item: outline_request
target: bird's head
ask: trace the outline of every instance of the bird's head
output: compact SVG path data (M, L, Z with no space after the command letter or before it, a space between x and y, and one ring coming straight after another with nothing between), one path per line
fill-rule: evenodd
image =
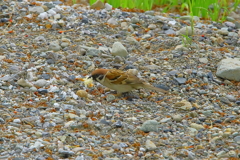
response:
M97 69L95 70L94 70L88 78L91 78L96 81L101 81L107 73L109 71L106 69Z

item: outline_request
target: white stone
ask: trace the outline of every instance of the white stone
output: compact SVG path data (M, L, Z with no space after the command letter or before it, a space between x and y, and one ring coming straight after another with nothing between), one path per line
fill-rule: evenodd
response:
M133 37L127 37L126 39L129 43L130 44L139 44L139 42Z
M200 124L194 123L192 123L190 124L191 128L194 128L198 130L203 129L204 129L204 126Z
M53 16L57 14L53 9L51 9L46 12L50 15L48 16Z
M61 90L56 86L50 86L50 89L49 87L48 92L59 92Z
M44 12L44 8L40 6L36 6L32 7L29 7L29 12L33 12L42 13Z
M126 22L121 22L121 27L123 30L127 30L128 28L128 23Z
M149 140L147 140L145 145L147 150L151 150L149 151L154 150L157 148L155 144L153 142Z
M117 56L125 57L129 54L128 53L126 49L122 44L121 42L115 42L112 47L112 55Z
M37 16L42 19L47 19L48 18L48 14L45 12L41 13Z
M115 18L111 18L106 22L109 24L114 25L118 25L118 23Z
M54 41L56 42L50 42L49 46L49 50L58 51L62 48L61 47L58 42Z
M230 59L232 58L226 58L228 59L224 59L219 62L216 74L217 76L225 79L237 81L240 81L240 59L238 58Z
M6 56L0 56L0 60L2 60L6 58Z
M37 141L34 143L35 144L30 146L31 151L32 149L36 149L37 151L42 147L44 146L41 142Z
M108 10L112 10L112 5L111 5L107 3L105 3L105 9Z
M204 64L208 63L208 59L206 58L199 58L199 61L202 63L206 63Z
M55 16L54 14L54 19L57 20L61 18L61 15L60 14L56 14Z
M157 28L158 27L154 24L150 24L148 27L149 29L153 29L152 30Z
M188 35L186 36L194 35L196 33L194 28L193 27L193 31L191 27L192 26L186 26L188 27L184 27L180 29L177 33L179 35Z
M36 85L38 87L42 87L47 86L50 84L44 79L40 79L38 80L33 84Z
M23 87L32 87L33 85L25 80L23 79L21 79L17 81L17 84Z

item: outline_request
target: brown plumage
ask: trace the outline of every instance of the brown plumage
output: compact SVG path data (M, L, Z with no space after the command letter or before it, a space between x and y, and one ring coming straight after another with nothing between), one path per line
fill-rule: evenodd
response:
M121 95L121 93L128 92L134 89L138 89L143 88L157 91L158 92L165 93L169 92L165 90L160 88L155 87L147 83L133 74L127 71L127 72L121 71L123 70L111 69L97 69L92 72L90 77L94 78L92 79L96 81L97 81L103 85L111 89L116 90L119 95Z

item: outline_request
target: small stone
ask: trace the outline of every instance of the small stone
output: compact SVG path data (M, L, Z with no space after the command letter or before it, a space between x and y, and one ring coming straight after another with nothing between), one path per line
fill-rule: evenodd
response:
M117 144L113 144L112 148L115 150L119 150L121 147Z
M35 12L39 13L39 14L44 12L44 8L41 6L35 6L33 7L29 7L29 12Z
M240 136L236 136L233 140L234 140L234 142L240 145Z
M58 150L58 152L60 155L60 157L65 158L65 157L69 157L75 154L74 152L69 150L65 150L61 148Z
M232 150L228 152L229 157L233 157L237 158L237 153L234 151Z
M188 79L184 78L178 77L180 78L175 78L173 79L179 83L177 84L185 84L187 80Z
M49 83L44 79L41 79L37 80L34 84L35 86L40 87L48 86L51 84Z
M206 116L206 117L210 117L212 114L212 110L208 110L206 111L202 111L202 114Z
M154 16L155 12L156 11L151 11L153 10L149 11L146 11L145 14L148 15Z
M117 55L114 59L114 62L118 63L123 62L123 61L122 57L118 56Z
M158 27L154 24L151 24L147 27L152 30L157 28Z
M219 152L215 155L219 158L227 157L226 156L226 152L225 151L221 151Z
M188 99L189 102L196 102L196 98L190 97Z
M204 126L200 125L201 124L192 123L189 125L193 128L198 129L196 130L204 129Z
M119 119L114 125L118 128L122 127L123 124L122 123Z
M225 79L231 80L240 81L240 59L234 58L235 59L228 58L227 59L223 59L223 60L219 62L216 74L217 76Z
M108 10L112 10L112 5L111 5L107 3L105 3L105 9Z
M131 21L134 25L135 24L140 22L140 19L136 17L132 17Z
M155 120L148 120L146 121L142 124L142 125L140 129L145 132L149 132L153 131L154 132L158 132L159 128L158 130L159 123Z
M91 48L86 51L86 55L90 57L98 57L98 56L100 52L100 50L92 48Z
M194 30L192 30L191 26L186 26L188 27L184 27L180 29L177 33L179 35L185 35L190 36L196 34L196 31Z
M127 72L129 74L137 76L138 74L138 70L136 69L128 69Z
M152 141L148 140L147 140L145 144L146 149L150 151L155 150L158 148L156 146Z
M183 117L182 116L178 114L179 115L173 115L172 118L174 121L178 122L182 121Z
M200 18L196 16L182 16L178 18L182 20L187 20L191 21L193 19L194 22L199 22L200 20Z
M132 44L135 45L140 43L133 37L127 37L126 40L130 43L128 44Z
M115 42L112 47L112 55L117 56L125 57L129 54L128 53L126 49L122 44L121 42Z
M207 64L205 63L208 63L208 59L206 58L199 58L199 62Z
M33 85L25 80L23 79L21 79L17 81L17 84L23 87L32 87Z
M90 6L90 9L95 9L98 10L106 8L105 7L103 2L99 0L98 0Z
M77 95L82 98L88 98L88 93L84 90L79 90L76 92L76 96Z
M37 90L39 92L37 93L44 94L48 93L48 90L46 89L41 88Z
M109 149L111 150L103 150L102 153L104 156L112 154L114 151L114 149Z
M118 25L118 21L114 18L110 18L107 22L109 24L114 25Z
M227 30L220 29L222 30L218 30L218 34L225 36L227 36L229 33L229 31Z
M0 56L0 61L6 58L6 56Z
M184 110L190 110L192 108L192 104L189 102L185 100L183 100L174 104L174 107L180 108Z
M50 50L54 51L58 51L62 48L61 47L58 42L50 42L48 50L52 51Z
M219 97L220 101L226 104L230 104L232 102L228 101L230 100L225 97L220 97L220 99Z
M109 102L115 100L116 98L114 95L110 94L108 96L107 94L106 100Z
M162 118L164 119L160 120L160 123L165 123L170 121L172 119L170 118Z
M5 49L0 47L0 53L5 54L5 53L9 53L9 51Z
M60 19L61 20L57 21L58 25L62 27L64 27L66 23L64 20Z

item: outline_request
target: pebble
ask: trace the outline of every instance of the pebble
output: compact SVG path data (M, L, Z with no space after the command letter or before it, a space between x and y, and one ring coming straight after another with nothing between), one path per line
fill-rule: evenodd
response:
M185 27L184 27L180 29L177 33L179 35L186 35L190 36L196 34L196 31L195 30L191 30L193 29L189 26Z
M116 56L125 57L129 54L128 53L126 49L122 44L121 42L115 42L112 47L112 55Z
M236 142L234 143L240 144L240 136L236 136L236 138L235 136L233 140Z
M153 120L149 120L145 121L142 125L140 129L145 132L152 132L150 131L158 132L158 128L159 124L157 121Z
M37 80L34 84L35 86L40 87L49 86L50 84L44 79L41 79Z
M98 57L98 56L100 52L100 50L92 48L90 48L86 51L86 55L90 57Z
M99 0L98 0L89 7L92 9L96 9L97 10L106 8L105 7L105 6L103 2Z
M185 100L182 100L182 101L175 103L174 106L175 107L179 108L183 110L190 110L192 108L192 104L189 102Z
M188 80L185 78L180 78L182 77L178 78L174 78L175 82L176 80L178 84L186 84L184 83Z
M231 80L240 81L240 75L238 74L240 71L240 60L235 58L236 59L232 58L234 59L226 58L228 59L224 59L219 62L216 74L217 76L225 79Z
M147 150L151 151L156 149L157 148L155 144L150 140L147 140L145 145Z
M23 79L19 79L17 82L17 84L23 87L32 87L33 85L25 80Z
M189 125L192 126L190 127L197 129L197 130L204 129L204 127L202 125L194 123L193 123Z
M172 118L174 121L179 122L184 118L180 115L173 115Z
M111 101L115 100L116 97L114 95L110 94L108 95L107 95L106 99L108 102Z
M82 98L88 98L88 93L84 90L79 90L76 92L76 96L77 95Z
M208 59L206 58L199 58L199 61L202 63L208 63Z

